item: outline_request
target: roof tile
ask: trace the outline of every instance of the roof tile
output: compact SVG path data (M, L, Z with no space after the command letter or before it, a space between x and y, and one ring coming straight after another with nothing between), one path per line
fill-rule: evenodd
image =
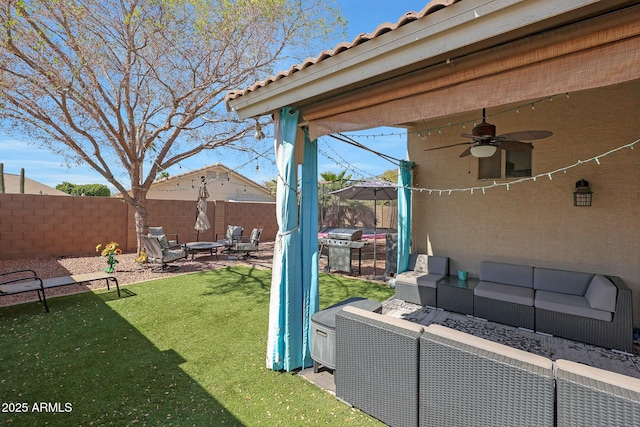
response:
M407 12L395 23L386 22L381 24L371 33L361 33L351 42L342 42L332 49L324 50L315 58L307 58L301 64L294 65L287 70L278 72L275 76L271 76L261 81L255 83L243 90L229 90L225 96L225 102L235 99L257 90L281 79L312 66L318 63L380 36L426 16L461 0L432 0L419 12Z

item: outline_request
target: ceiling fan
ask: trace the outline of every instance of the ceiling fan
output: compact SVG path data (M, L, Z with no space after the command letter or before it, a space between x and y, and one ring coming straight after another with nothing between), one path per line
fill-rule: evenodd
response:
M523 142L520 140L528 141L546 138L553 135L552 131L542 130L538 130L518 131L496 136L496 126L486 122L486 109L483 108L483 118L481 123L473 127L471 134L462 134L463 137L471 138L472 141L458 143L440 147L426 149L425 151L432 151L462 145L471 145L458 156L462 158L471 155L479 158L490 157L496 152L498 148L508 151L529 151L534 148L531 143Z

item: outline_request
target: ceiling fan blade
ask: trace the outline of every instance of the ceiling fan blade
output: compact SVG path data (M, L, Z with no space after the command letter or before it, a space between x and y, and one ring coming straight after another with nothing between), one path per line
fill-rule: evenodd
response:
M526 131L519 131L503 134L498 136L497 139L504 141L518 141L523 140L527 141L547 138L553 135L553 132L545 130L528 130Z
M471 141L473 142L462 142L444 146L431 148L426 149L423 151L431 151L436 150L453 147L456 146L464 145L475 144L475 142Z
M471 153L471 148L473 147L468 147L467 149L462 152L459 156L459 158L461 158L469 156Z
M501 141L498 146L498 147L507 151L522 152L530 151L534 148L532 144L519 141Z

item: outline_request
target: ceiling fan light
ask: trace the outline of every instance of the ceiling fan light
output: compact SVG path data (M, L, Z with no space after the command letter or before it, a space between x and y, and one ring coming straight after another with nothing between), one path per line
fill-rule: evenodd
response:
M479 158L484 158L493 156L497 150L497 147L493 145L478 145L471 147L470 151L473 156Z

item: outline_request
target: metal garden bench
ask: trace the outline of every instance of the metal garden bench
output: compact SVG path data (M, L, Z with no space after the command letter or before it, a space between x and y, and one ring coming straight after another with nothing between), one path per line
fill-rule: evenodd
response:
M40 301L42 301L47 312L49 311L44 290L62 286L78 284L101 280L105 280L108 290L110 290L110 282L114 282L116 286L119 298L120 296L120 291L117 279L111 274L104 272L99 272L73 275L44 279L39 278L34 270L27 269L4 273L0 274L0 296L4 296L36 291Z

